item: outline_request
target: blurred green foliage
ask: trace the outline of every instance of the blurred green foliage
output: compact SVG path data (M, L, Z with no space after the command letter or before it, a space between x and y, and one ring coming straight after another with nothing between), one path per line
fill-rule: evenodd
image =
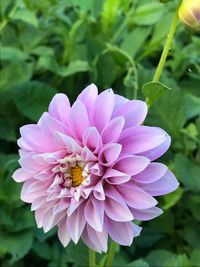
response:
M56 228L46 234L36 228L34 218L29 206L20 201L20 185L11 180L11 174L18 165L18 159L16 141L19 136L19 127L27 123L36 122L42 112L46 110L50 100L57 91L66 93L72 102L85 86L94 81L101 90L111 87L118 93L130 98L144 99L141 88L152 104L146 123L148 125L157 125L164 128L172 137L172 145L170 151L162 159L175 173L181 184L180 188L175 192L159 199L160 205L165 211L159 218L143 223L144 229L131 247L121 247L116 255L114 266L150 267L168 267L200 266L200 122L200 40L197 33L192 32L179 24L161 80L165 87L172 90L164 90L158 85L157 95L153 94L152 84L143 85L152 80L174 12L177 1L139 0L44 0L40 1L28 0L1 0L1 35L0 52L1 63L0 78L0 201L0 263L2 267L14 266L18 267L45 266L88 266L87 249L81 242L76 246L71 244L64 250L56 237Z

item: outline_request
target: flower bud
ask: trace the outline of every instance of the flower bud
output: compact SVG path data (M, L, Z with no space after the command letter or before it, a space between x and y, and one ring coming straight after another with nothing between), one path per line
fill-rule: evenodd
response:
M179 9L179 17L182 22L188 26L196 30L200 30L200 0L183 0L181 5Z

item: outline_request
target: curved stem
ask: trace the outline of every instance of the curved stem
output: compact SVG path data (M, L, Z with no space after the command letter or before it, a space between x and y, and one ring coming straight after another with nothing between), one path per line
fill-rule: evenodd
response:
M96 267L96 256L95 251L89 248L89 267Z
M165 43L164 48L161 55L159 63L156 70L155 74L153 78L153 82L158 82L159 80L166 61L167 56L172 43L176 28L178 20L178 12L181 2L180 0L178 7L177 5L177 8L174 17L171 24L169 32L167 36L167 39Z
M128 12L126 15L125 19L124 20L119 27L111 39L110 43L113 44L111 43L115 43L115 42L122 32L123 32L127 25L127 23L129 20L134 11L137 4L138 0L132 0L132 7Z
M108 254L106 267L111 267L112 266L113 260L115 254L116 248L116 243L115 242L111 240L111 242Z
M13 7L10 12L7 18L4 19L0 25L0 33L2 31L5 26L6 26L9 20L14 14L16 11L18 7L18 0L17 0L13 6Z

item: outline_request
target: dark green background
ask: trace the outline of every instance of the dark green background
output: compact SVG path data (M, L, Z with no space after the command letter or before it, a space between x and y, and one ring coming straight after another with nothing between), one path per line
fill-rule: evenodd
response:
M18 155L16 141L19 136L19 127L25 124L35 122L46 109L51 98L57 91L66 93L72 103L85 86L93 82L102 90L112 87L114 91L131 99L135 97L144 99L141 89L143 84L152 80L175 9L178 1L164 1L169 3L161 3L157 0L142 0L138 1L124 0L43 0L39 1L31 0L17 1L1 0L1 24L0 117L0 263L2 267L17 266L21 267L38 266L88 266L87 248L81 243L76 246L71 244L64 250L57 238L55 229L46 234L37 228L29 205L24 204L20 199L21 185L16 183L11 179L11 175L18 166ZM191 31L179 23L161 80L171 90L164 93L155 101L150 109L146 124L162 126L172 137L172 147L162 159L176 175L181 184L177 191L159 199L160 207L164 209L164 214L158 218L141 224L145 228L131 247L120 247L116 256L114 266L150 267L168 267L200 266L200 145L200 40L197 33Z

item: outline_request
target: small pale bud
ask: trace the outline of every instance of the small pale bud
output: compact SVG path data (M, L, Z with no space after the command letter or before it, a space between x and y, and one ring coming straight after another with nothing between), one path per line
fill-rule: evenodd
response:
M179 9L179 17L182 22L188 26L196 30L200 30L200 0L183 0L181 5Z

